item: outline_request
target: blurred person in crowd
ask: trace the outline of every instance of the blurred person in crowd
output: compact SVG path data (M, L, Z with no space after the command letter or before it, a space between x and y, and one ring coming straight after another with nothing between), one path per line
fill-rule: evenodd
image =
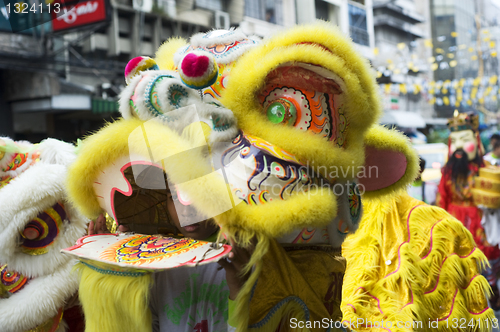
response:
M481 223L482 215L482 211L476 205L473 200L472 189L474 186L474 178L478 175L480 167L484 167L480 142L478 138L478 116L470 113L456 113L454 117L449 120L448 126L451 131L449 141L449 145L450 157L442 171L442 177L438 189L438 193L437 204L463 223L466 228L471 232L479 248L485 253L486 257L490 260L496 259L500 257L500 251L498 246L491 246L486 240L485 232Z
M419 164L420 166L420 170L419 174L408 191L409 195L416 199L424 202L428 204L434 205L436 202L437 187L434 183L428 182L424 182L421 177L424 170L425 170L426 162L424 158L420 158Z
M490 301L493 309L500 308L498 288L496 284L497 274L500 270L500 248L496 245L491 245L487 240L482 223L483 211L476 206L473 198L474 178L478 176L480 167L484 167L482 156L482 147L478 135L478 116L470 113L455 113L454 117L448 121L448 126L450 130L449 145L450 157L442 171L442 177L439 185L437 202L439 206L443 208L460 221L472 234L478 248L485 254L491 266L484 273L490 284L494 293Z
M485 155L483 159L484 159L485 163L491 165L496 166L500 166L500 134L493 134L490 139L491 151Z

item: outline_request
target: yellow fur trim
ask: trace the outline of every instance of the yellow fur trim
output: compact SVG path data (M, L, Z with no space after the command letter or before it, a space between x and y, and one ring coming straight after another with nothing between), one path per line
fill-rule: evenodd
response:
M157 64L161 70L173 70L177 67L174 64L173 58L176 51L182 47L187 45L187 41L180 37L172 37L160 46L155 55L155 60Z
M296 155L304 162L308 161L313 166L334 166L346 168L361 166L364 158L363 141L365 132L375 121L381 112L375 80L369 68L368 62L355 51L350 41L337 29L326 23L319 23L314 25L295 27L268 40L262 45L256 47L241 57L232 70L227 90L223 92L222 103L234 112L240 126L244 131L267 140ZM348 125L345 150L335 147L334 143L326 141L320 137L311 133L301 132L294 128L273 125L267 119L256 99L256 93L263 88L267 74L280 65L289 62L302 62L321 66L333 72L343 79L346 86L344 110ZM298 43L316 43L325 46L329 51L315 45Z
M487 264L486 257L475 245L471 235L462 224L440 208L428 206L404 194L382 201L364 199L364 216L357 232L347 238L343 246L343 254L348 263L344 279L341 310L342 308L344 321L356 322L358 318L375 322L385 321L422 323L416 330L427 331L435 331L429 325L429 320L444 319L439 322L437 331L452 331L453 318L465 319L469 325L470 320L482 319L482 327L477 331L486 331L485 319L493 318L493 311L487 308L486 294L490 292L489 285L478 269ZM411 328L393 326L392 331L411 331ZM355 330L370 330L358 326ZM467 331L475 331L470 326L466 326ZM448 328L445 324L448 316Z
M202 145L207 145L210 140L210 135L212 131L211 127L206 123L202 121L196 122L189 125L184 129L182 133L182 137L193 143L195 145L204 146Z
M256 238L257 242L253 253L248 263L242 272L242 275L249 272L253 268L248 279L240 290L235 301L235 309L234 316L239 318L238 319L237 331L241 332L245 332L248 330L249 320L249 310L248 305L250 302L252 290L260 275L262 270L262 260L265 254L269 251L270 239L257 233ZM238 243L243 243L241 247L249 247L251 239L247 238L243 242L241 238L237 237Z
M244 203L241 203L231 210L217 217L216 220L224 227L224 231L232 235L244 231L248 234L248 238L242 238L243 234L239 234L239 241L249 242L251 237L256 233L265 235L272 238L275 238L291 232L296 229L308 227L320 227L325 226L331 222L333 216L337 215L337 209L336 198L330 189L312 189L311 191L294 195L285 201L280 201L276 200L271 203L258 206L251 206Z
M142 124L142 121L137 119L126 120L121 120L108 124L95 134L90 136L83 140L79 146L78 156L74 163L69 167L66 184L70 200L75 204L86 217L93 219L97 217L102 211L94 191L93 185L98 173L110 165L112 161L129 153L128 146L128 138L131 132Z
M408 138L403 134L395 130L390 130L384 127L378 125L374 125L369 129L365 139L365 145L376 148L378 150L386 150L400 152L406 156L407 163L405 175L395 183L385 188L370 192L365 192L364 197L369 198L374 198L379 197L382 199L387 199L385 195L390 194L397 195L402 191L406 191L407 187L412 183L417 176L419 171L419 157L417 151L412 146Z
M80 301L84 310L85 320L85 332L121 332L125 331L144 332L152 332L152 320L151 313L149 309L149 294L152 281L151 274L147 274L139 277L117 276L108 274L102 274L80 263L78 267L81 275L79 294Z

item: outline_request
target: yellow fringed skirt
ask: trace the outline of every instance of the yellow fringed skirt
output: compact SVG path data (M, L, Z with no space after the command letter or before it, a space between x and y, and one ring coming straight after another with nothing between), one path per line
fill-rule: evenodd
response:
M462 224L443 209L426 205L412 198L405 193L385 201L364 200L364 216L357 232L347 238L342 251L347 261L347 266L344 281L341 306L345 322L350 324L352 329L358 331L473 331L490 331L494 314L487 304L487 296L491 291L486 280L480 273L487 263L486 257L476 246L470 233Z

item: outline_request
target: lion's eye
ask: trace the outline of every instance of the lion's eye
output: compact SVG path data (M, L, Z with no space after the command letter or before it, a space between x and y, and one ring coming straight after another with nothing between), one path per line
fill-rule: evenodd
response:
M297 119L297 111L294 105L289 101L283 98L279 98L268 105L267 110L267 116L270 121L275 124L285 124L289 126L294 126Z

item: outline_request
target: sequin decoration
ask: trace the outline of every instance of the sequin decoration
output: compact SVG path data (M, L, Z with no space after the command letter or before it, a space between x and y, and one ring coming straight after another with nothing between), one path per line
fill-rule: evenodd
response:
M21 166L27 161L29 153L17 153L8 165L4 168L2 168L3 173L4 172L17 170L16 169Z
M271 155L279 159L296 163L301 163L299 159L294 155L258 137L250 135L245 135L245 137L251 145L256 147L267 152Z
M14 154L10 162L4 167L1 170L2 174L7 172L12 173L19 173L25 169L30 165L32 165L39 160L40 152L34 152L32 153L28 152L26 153L18 153Z
M8 175L0 177L0 189L8 184L13 178L11 176Z
M327 93L320 93L315 91L303 89L297 89L289 86L271 85L263 90L259 98L263 106L264 111L268 112L269 108L279 100L286 100L293 105L296 110L295 120L293 126L302 131L311 131L324 137L329 140L336 140L338 128L334 125L338 120L339 115L335 111L335 96Z
M152 86L152 88L150 92L150 97L149 95L150 102L156 110L162 110L162 106L160 102L158 97L157 86L161 81L164 78L160 78L159 80L158 78L157 84L156 84Z
M8 270L6 265L2 265L4 266L0 266L0 298L6 298L15 293L19 291L27 284L30 279L21 274L17 272Z
M228 75L235 63L232 63L227 65L218 63L218 74L215 83L211 85L203 90L203 96L211 96L213 99L218 100L221 98L222 92L226 88Z
M173 238L144 235L137 235L132 238L127 239L107 248L99 257L108 261L119 262L136 265L141 265L164 259L184 253L201 246L206 243L187 238L177 239Z
M212 117L212 129L216 131L224 131L228 129L230 125L224 121L226 120L222 119L224 118L214 115Z
M188 93L185 88L180 85L176 84L173 84L169 87L168 92L168 99L171 105L177 108L181 107L181 102L183 98L187 98L188 94Z
M267 116L271 123L282 125L293 125L298 131L310 131L341 147L345 147L345 132L347 125L347 117L338 110L344 105L343 84L340 78L335 79L323 76L307 68L300 65L283 65L271 71L266 78L266 85L255 94L262 108L262 113ZM275 102L285 101L297 111L293 116L293 121L278 121L279 117L269 117L271 113L280 106Z
M357 183L351 183L349 186L349 192L348 196L349 206L350 215L352 220L352 223L355 224L359 221L361 213L361 196L360 196L358 187Z
M159 116L163 114L163 110L159 101L157 91L156 92L157 84L159 83L165 78L175 78L170 75L157 75L148 83L144 93L145 103L151 115L155 116Z
M291 242L293 243L309 243L318 229L314 228L310 227L311 228L306 228L302 229L298 236Z
M205 46L193 47L192 45L188 45L183 51L184 54L195 50L203 50L212 53L218 63L227 63L232 60L231 55L234 54L237 56L244 53L249 47L255 46L256 41L246 38L242 38L239 40L231 41L224 43L219 44L214 42L209 46ZM222 35L218 36L212 36L212 32L209 32L202 37L205 39L227 37L233 33L232 31L228 31L228 32Z
M5 186L13 179L20 174L30 166L33 165L40 160L40 153L37 151L33 151L35 152L19 153L13 154L10 161L6 166L1 168L0 173L0 189Z
M343 147L345 143L345 139L346 129L348 125L347 120L341 107L338 110L339 117L338 122L337 135L336 142L339 147Z
M40 213L37 217L32 220L26 225L25 230L29 229L39 233L35 238L26 238L22 233L22 241L21 248L23 252L29 255L41 255L48 252L48 247L54 242L58 235L64 221L67 217L63 204L59 202Z

